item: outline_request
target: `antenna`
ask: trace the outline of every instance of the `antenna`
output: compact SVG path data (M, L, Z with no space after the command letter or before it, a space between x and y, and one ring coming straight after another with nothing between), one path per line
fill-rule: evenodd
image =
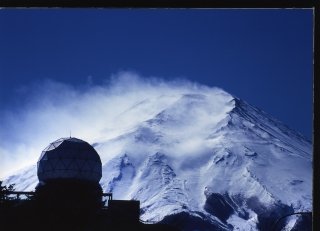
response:
M70 139L71 137L71 129L70 131Z

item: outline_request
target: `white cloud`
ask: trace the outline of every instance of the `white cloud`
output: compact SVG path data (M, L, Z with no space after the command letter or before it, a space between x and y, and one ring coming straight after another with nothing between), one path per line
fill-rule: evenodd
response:
M26 104L14 112L8 112L2 117L3 122L0 128L0 137L2 141L0 145L1 160L0 167L0 178L12 171L36 162L42 150L51 142L62 137L68 137L71 130L72 136L85 140L90 143L114 138L135 128L137 124L152 118L163 109L168 107L184 94L196 93L200 91L205 92L211 92L210 88L184 80L165 81L158 78L143 78L132 72L122 72L112 76L102 85L98 86L91 83L78 88L51 80L47 80L39 84L27 87L30 93ZM212 119L207 116L210 112L200 111L193 111L205 120ZM193 143L189 142L189 149L196 148L201 145L195 139ZM189 132L193 132L193 128L189 127ZM217 110L213 104L212 111ZM180 151L182 147L177 146ZM120 145L117 150L121 149Z

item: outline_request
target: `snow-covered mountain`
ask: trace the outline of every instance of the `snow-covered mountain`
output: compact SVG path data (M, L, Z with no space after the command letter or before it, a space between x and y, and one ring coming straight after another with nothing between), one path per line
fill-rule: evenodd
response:
M117 121L130 117L130 113L141 113L140 119L135 118L135 123L124 123L117 129L109 130L105 128L105 134L96 139L92 144L100 155L103 163L103 176L100 182L105 192L112 192L115 199L135 199L141 202L141 220L151 222L167 222L180 227L184 230L265 230L283 215L299 211L312 211L312 145L303 136L287 127L279 121L260 110L222 90L214 88L206 91L196 91L151 97L136 102L118 115ZM5 179L5 184L16 184L16 190L33 190L37 183L36 166L31 166ZM279 225L289 230L302 220L297 217L293 217Z

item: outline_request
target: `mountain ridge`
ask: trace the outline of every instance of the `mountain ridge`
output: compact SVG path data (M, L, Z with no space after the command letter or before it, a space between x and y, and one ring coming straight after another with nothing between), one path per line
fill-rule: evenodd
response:
M141 219L150 222L169 222L174 223L176 219L185 221L178 226L184 230L194 230L198 226L206 229L229 230L237 228L241 230L262 230L270 225L271 219L289 212L312 209L311 181L312 168L311 153L311 143L299 134L259 109L219 89L214 89L207 92L162 96L161 106L157 107L155 98L140 100L123 112L129 114L133 110L147 111L138 122L116 132L117 136L105 139L101 138L93 144L103 160L103 176L100 182L105 191L111 191L116 199L135 199L141 201ZM28 180L23 177L24 172L6 179L5 184L16 183L17 189L30 190L35 186L36 176L32 175L35 171L30 168ZM291 224L299 223L298 219L290 219ZM23 187L18 185L24 180ZM289 226L287 221L282 227ZM188 219L194 221L192 225Z

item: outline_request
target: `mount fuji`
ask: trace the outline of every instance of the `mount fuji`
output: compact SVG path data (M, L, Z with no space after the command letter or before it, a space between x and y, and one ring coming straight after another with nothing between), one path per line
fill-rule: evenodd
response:
M112 128L105 127L94 140L90 141L101 157L103 174L100 182L105 192L112 192L115 199L139 200L141 204L140 220L151 223L169 223L187 231L192 230L269 230L278 218L291 213L312 210L312 143L265 112L218 88L202 89L175 93L174 91L146 96L135 101L115 118L119 126ZM18 171L4 180L4 184L15 184L16 190L34 190L37 183L36 165ZM285 219L277 226L277 230L294 230L305 221L300 216L293 216ZM132 116L133 120L128 124L128 117L139 114L139 118Z

